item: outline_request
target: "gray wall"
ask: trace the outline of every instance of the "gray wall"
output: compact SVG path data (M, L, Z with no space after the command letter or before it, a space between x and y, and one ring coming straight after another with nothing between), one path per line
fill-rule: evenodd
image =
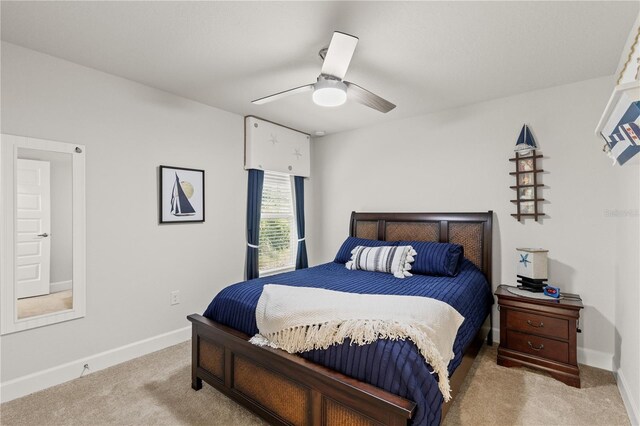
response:
M615 209L610 212L610 220L615 222L615 267L611 285L615 286L614 292L616 301L615 323L616 327L615 338L615 356L614 367L618 369L618 379L623 381L630 394L631 403L636 407L635 416L640 415L640 293L640 215L639 211L640 199L640 191L638 183L640 179L639 167L623 167L616 172L616 192L618 196Z
M638 167L623 167L617 171L615 186L617 196L616 209L610 217L616 223L615 266L614 276L616 305L616 326L614 367L618 369L618 382L622 384L629 394L627 408L633 407L635 422L640 422L640 329L640 207L640 173ZM629 58L628 54L635 43L640 24L640 14L630 31L626 45L622 51L616 75L620 75ZM621 83L626 83L634 80L636 73L633 66L629 66L621 79ZM640 47L636 45L636 53Z
M517 259L515 247L543 247L549 249L549 280L568 292L581 293L585 306L581 322L583 333L579 336L580 360L611 369L616 348L616 312L618 300L614 291L617 246L616 231L619 220L610 216L607 211L638 206L637 198L628 200L618 195L620 190L638 193L638 158L622 169L611 166L611 160L601 152L602 141L594 135L594 130L614 85L613 78L606 77L485 102L458 109L402 120L315 139L313 145L313 176L310 182L315 199L308 221L310 228L308 238L313 263L331 260L348 232L348 220L350 211L495 211L493 287L502 283L515 284ZM515 167L508 161L523 123L529 124L544 156L542 161L545 203L543 209L549 217L538 223L529 220L521 224L509 215L516 210L512 203L514 178L508 174ZM638 248L630 244L624 267L637 268ZM629 291L638 307L637 282L625 275L624 292ZM630 358L635 353L629 350L623 358ZM498 327L498 316L496 312L493 327Z
M216 292L228 284L242 279L244 263L244 215L246 192L246 173L243 169L243 121L241 117L104 73L2 42L2 133L14 134L86 145L87 251L87 314L85 318L3 336L1 348L1 381L5 381L187 326L186 315L204 310ZM206 222L199 224L158 225L157 168L160 164L206 169ZM169 293L173 290L181 290L181 305L169 306Z

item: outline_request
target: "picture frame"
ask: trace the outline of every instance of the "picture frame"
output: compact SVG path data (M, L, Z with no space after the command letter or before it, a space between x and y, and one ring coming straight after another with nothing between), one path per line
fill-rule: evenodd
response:
M159 224L205 222L205 170L197 169L161 165L159 168Z
M518 161L518 171L523 172L530 172L534 170L533 161L533 159L529 158L525 159L523 159Z
M524 201L526 202L521 202L520 207L520 213L523 214L534 214L536 209L535 208L535 202L533 201Z
M518 185L520 186L525 185L529 185L533 184L533 173L522 173L518 175Z
M520 188L518 189L519 193L519 199L522 200L532 200L535 198L534 195L534 188L532 187L526 187L524 188Z

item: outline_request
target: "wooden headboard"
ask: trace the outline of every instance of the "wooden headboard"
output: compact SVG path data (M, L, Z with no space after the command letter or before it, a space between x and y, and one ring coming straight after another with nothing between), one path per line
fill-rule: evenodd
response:
M350 224L350 236L362 238L386 241L395 241L404 240L446 242L463 245L465 257L474 263L485 275L490 285L492 272L492 211L475 213L374 213L352 212Z

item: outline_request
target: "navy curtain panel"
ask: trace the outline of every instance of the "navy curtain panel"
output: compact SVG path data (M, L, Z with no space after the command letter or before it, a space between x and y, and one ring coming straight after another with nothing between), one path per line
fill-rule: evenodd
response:
M264 179L264 171L260 170L250 169L248 176L247 218L247 242L246 267L245 276L247 280L254 279L259 277L259 252L258 248L259 244L260 219L261 213L262 195Z
M305 235L304 201L304 178L299 176L295 176L294 179L295 201L296 219L298 238L298 247L296 261L296 269L303 269L308 267L308 262Z

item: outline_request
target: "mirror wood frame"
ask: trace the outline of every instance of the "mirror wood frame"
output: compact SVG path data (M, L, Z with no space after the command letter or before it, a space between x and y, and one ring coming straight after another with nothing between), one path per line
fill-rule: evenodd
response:
M86 312L86 202L85 179L85 145L73 144L13 135L2 134L0 150L0 301L0 331L2 335L84 317ZM16 245L15 239L16 219L15 207L16 203L16 193L15 189L17 157L19 148L31 149L69 154L72 156L72 245L73 249L72 260L72 290L73 304L71 309L42 315L18 319L16 305L15 279L16 263L15 259Z

